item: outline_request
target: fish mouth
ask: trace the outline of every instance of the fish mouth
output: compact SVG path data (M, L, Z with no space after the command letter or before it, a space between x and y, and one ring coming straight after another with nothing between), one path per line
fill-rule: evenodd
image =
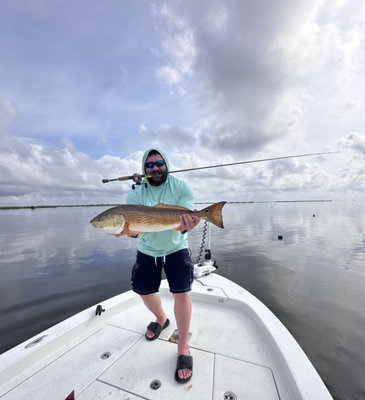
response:
M91 224L93 228L98 230L102 230L102 227L95 223L90 222L92 223Z
M91 220L90 223L94 229L101 230L105 230L105 227L97 221Z
M99 230L100 230L112 235L116 235L120 234L123 230L123 228L106 227L100 226L97 224L92 224L93 228Z

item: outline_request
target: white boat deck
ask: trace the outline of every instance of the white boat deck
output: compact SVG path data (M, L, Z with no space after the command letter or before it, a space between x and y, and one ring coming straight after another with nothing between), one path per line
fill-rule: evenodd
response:
M196 399L202 400L243 399L248 400L331 399L330 395L308 359L288 332L272 313L255 298L242 288L223 278L214 274L200 279L207 287L195 282L191 294L193 309L190 344L191 354L194 358L194 377L186 384L178 384L174 378L178 346L170 340L176 328L173 310L173 299L164 281L160 293L166 313L171 322L157 340L150 342L144 339L146 327L153 317L134 292L128 292L101 303L106 311L100 316L95 316L95 306L36 336L49 335L35 346L25 349L27 342L0 356L0 400L65 400L73 390L77 400ZM161 383L159 388L151 388L155 382Z

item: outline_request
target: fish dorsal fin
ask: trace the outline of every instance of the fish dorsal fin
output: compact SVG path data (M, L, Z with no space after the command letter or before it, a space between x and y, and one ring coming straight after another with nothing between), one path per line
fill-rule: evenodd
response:
M182 210L186 211L191 212L191 210L187 208L181 206L165 204L166 203L160 203L156 205L153 207L160 208L166 208L171 209Z

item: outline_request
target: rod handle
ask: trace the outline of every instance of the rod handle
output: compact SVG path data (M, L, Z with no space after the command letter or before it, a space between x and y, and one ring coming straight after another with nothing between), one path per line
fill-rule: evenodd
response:
M125 176L127 177L121 177L113 179L102 179L102 183L104 183L104 184L109 182L116 181L124 181L130 179L132 179L132 177L131 177Z
M124 176L122 177L117 178L118 181L124 181L129 180L134 178L131 176Z

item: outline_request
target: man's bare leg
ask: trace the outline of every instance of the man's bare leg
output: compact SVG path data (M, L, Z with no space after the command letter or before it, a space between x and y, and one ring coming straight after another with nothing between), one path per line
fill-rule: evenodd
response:
M173 295L175 301L174 308L175 316L177 325L179 338L178 343L178 355L190 355L189 348L188 340L190 324L191 316L191 304L189 292L184 293L174 294ZM187 379L193 372L187 369L183 369L178 371L179 379Z
M166 322L167 318L164 311L162 307L161 299L158 293L151 293L153 294L146 295L142 295L140 296L142 299L147 308L154 314L156 318L156 322L158 322L162 327ZM152 338L156 335L155 334L149 330L147 330L147 337Z

